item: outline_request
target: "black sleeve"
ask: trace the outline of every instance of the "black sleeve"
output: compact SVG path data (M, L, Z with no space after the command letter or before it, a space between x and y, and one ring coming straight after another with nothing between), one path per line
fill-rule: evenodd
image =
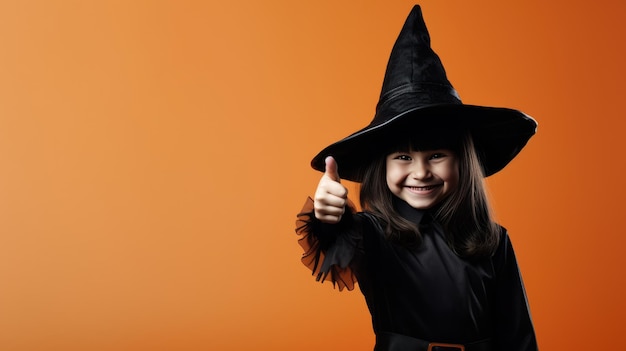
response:
M524 286L511 241L504 228L500 245L494 257L494 264L498 272L496 284L494 319L495 325L494 342L495 350L502 351L536 351L538 347Z
M358 215L355 213L354 206L350 203L340 222L336 224L325 224L315 218L313 210L313 201L309 196L301 212L297 215L296 232L299 238L298 242L304 251L301 259L302 263L310 269L317 280L323 282L327 280L331 281L340 291L344 289L353 290L357 279L352 265L358 252L361 239L360 231L355 228L354 222Z

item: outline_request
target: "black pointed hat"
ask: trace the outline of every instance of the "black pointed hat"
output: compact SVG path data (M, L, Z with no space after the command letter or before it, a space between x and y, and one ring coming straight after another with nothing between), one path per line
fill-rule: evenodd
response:
M390 142L402 135L418 137L422 136L429 137L429 131L447 129L457 131L468 130L471 134L486 177L492 175L506 166L521 150L536 131L537 124L533 118L515 109L471 105L463 104L459 96L447 78L444 68L438 56L430 47L430 38L419 5L416 5L409 15L392 50L383 83L380 99L377 105L375 116L368 126L327 147L314 157L311 164L314 169L324 172L326 156L333 156L337 161L341 178L358 182L362 180L362 169Z

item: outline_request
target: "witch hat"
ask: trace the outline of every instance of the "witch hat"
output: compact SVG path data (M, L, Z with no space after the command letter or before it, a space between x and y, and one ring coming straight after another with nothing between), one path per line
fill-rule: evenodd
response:
M410 13L395 43L390 56L374 118L366 127L325 148L312 159L311 164L314 169L323 172L325 168L325 157L332 156L338 161L340 178L358 182L362 182L362 171L387 144L397 139L399 135L428 135L429 131L445 129L457 131L465 130L470 132L483 167L484 177L489 176L501 170L517 155L536 131L537 124L534 119L520 111L514 109L463 104L456 91L448 80L443 66L438 56L430 47L430 37L424 22L420 6L416 4Z

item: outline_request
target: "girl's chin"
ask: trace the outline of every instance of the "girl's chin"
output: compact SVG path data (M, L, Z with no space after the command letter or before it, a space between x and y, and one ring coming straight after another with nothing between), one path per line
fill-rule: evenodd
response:
M405 203L406 202L412 207L419 210L425 210L429 209L435 205L435 201L433 200L422 200L418 201L414 200L410 200L404 199Z

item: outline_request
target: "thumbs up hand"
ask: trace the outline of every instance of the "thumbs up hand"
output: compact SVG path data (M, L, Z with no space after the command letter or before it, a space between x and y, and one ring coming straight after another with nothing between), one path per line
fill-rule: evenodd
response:
M340 178L338 172L338 165L332 156L328 156L325 160L326 165L324 174L321 178L315 193L314 200L314 209L315 217L322 222L331 224L338 223L345 211L345 207L347 203L347 198L348 190L340 182Z

